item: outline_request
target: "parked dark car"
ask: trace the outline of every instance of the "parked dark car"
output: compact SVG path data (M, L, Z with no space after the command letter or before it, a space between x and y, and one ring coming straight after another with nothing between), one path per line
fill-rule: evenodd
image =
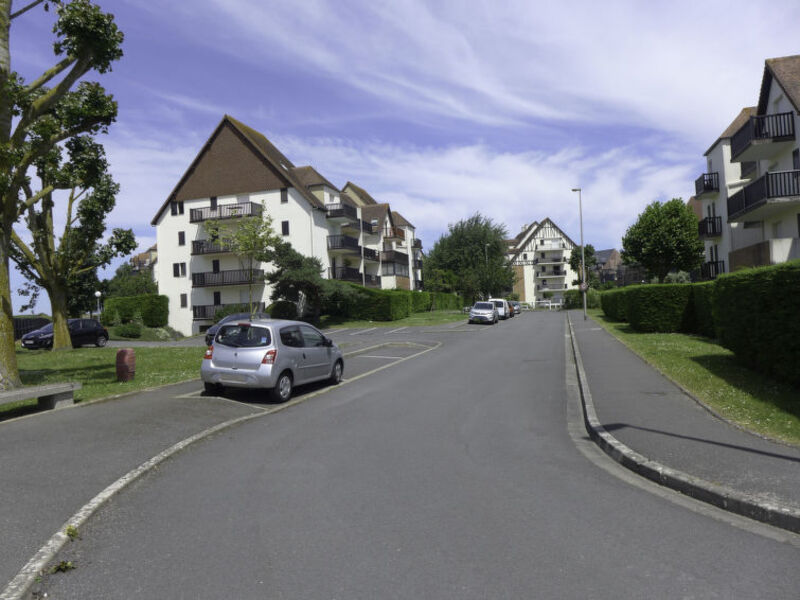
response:
M241 320L245 321L250 320L251 316L250 313L234 313L226 316L206 330L205 341L206 346L210 346L216 333L221 325L233 321ZM254 319L268 319L270 318L269 314L261 312L255 312L252 317Z
M99 347L105 346L109 337L108 331L95 319L68 319L68 325L72 346L77 348L87 344L92 344ZM30 349L51 348L53 344L53 325L50 323L41 328L26 334L21 339L23 347Z

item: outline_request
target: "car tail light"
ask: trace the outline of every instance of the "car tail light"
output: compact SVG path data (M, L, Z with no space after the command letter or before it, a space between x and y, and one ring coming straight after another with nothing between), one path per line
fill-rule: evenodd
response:
M262 360L262 364L269 365L274 364L277 356L277 349L272 349L267 351L264 356Z
M213 355L213 346L209 346L205 352L204 357L204 359L212 359Z

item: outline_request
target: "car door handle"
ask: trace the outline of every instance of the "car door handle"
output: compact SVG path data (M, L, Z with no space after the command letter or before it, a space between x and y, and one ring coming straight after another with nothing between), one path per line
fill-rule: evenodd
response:
M306 358L306 354L303 352L302 354L304 359Z

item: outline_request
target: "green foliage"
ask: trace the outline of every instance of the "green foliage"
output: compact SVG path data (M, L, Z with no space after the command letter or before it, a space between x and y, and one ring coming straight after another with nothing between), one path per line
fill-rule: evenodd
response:
M700 266L703 256L703 245L698 236L697 218L688 206L678 197L662 204L658 200L647 206L634 225L628 228L622 241L623 249L623 259L626 263L639 262L661 282L672 269L690 271Z
M321 277L322 265L318 258L306 256L294 250L288 242L281 241L275 245L272 259L275 269L266 276L266 281L274 287L270 299L275 300L283 299L296 303L301 307L302 314L311 313L315 319L320 313L326 289L326 281Z
M599 278L595 268L597 263L594 246L588 243L584 250L584 257L587 279L590 287L597 287L599 284ZM577 274L577 279L573 281L573 285L578 285L581 281L581 248L579 245L572 248L569 261L570 268Z
M134 313L131 322L139 326L140 327L144 326L143 316L142 315L141 310L138 309L134 311Z
M140 324L133 322L128 322L130 323L125 323L114 328L114 332L117 336L127 338L137 338L141 337L142 333L142 327Z
M458 310L461 306L461 299L453 293L398 290L385 290L366 288L353 283L334 282L339 285L329 287L324 300L323 311L327 314L348 319L380 321L389 321L404 318L415 312L425 312L431 310Z
M687 331L691 325L691 312L692 286L685 284L662 284L658 285L645 285L628 287L625 291L628 297L627 308L627 314L628 320L634 330L641 332L672 332Z
M607 317L615 321L628 322L627 309L627 305L628 301L627 292L631 287L627 288L617 288L602 292L600 296L600 302L602 310Z
M580 290L575 289L571 289L564 292L564 297L565 301L564 306L565 309L574 309L583 307L583 300ZM601 295L597 290L590 288L587 291L587 308L600 308Z
M222 306L215 311L214 320L216 322L231 314L240 313L246 313L250 312L249 304L243 303L241 304L231 304ZM268 310L266 312L270 314Z
M121 324L122 322L119 312L115 309L110 315L109 320L109 324L112 326L117 326Z
M665 283L691 283L691 278L688 272L684 271L678 271L676 272L671 272L666 275L664 279Z
M286 300L278 300L269 306L267 310L271 318L278 319L288 319L293 320L298 318L298 312L297 305L293 302Z
M127 296L132 296L144 294L154 294L158 292L158 288L156 283L153 279L151 269L146 269L139 271L134 271L132 265L127 262L119 266L115 272L114 276L107 284L108 296L122 297Z
M707 337L712 338L716 338L715 323L713 312L713 304L716 281L704 282L692 284L692 321L691 330Z
M107 325L111 324L112 315L116 314L123 324L133 322L138 310L143 324L148 327L164 327L168 321L168 298L162 295L149 294L129 297L109 298L105 301L104 310L101 316L101 322Z
M796 386L800 385L800 321L797 315L800 295L800 259L783 264L739 271L719 277L715 283L714 312L720 343L732 351L741 363Z
M423 263L423 278L426 283L426 288L432 291L456 291L465 299L471 302L480 294L498 295L513 287L514 273L505 256L505 245L506 229L501 225L495 224L492 219L476 214L468 219L449 225L449 232L436 242Z

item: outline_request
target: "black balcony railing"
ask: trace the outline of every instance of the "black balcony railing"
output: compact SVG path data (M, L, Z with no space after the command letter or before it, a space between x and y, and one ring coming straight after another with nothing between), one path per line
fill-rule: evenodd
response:
M362 280L362 273L356 268L344 266L345 267L337 267L329 269L330 278L338 280L355 282L360 283Z
M542 264L563 264L566 262L562 254L558 256L542 258L534 258L531 264L537 265L541 263Z
M698 231L700 237L718 237L722 235L722 218L718 216L716 217L706 217L699 222Z
M217 241L203 240L192 241L192 246L191 255L198 255L230 252L231 250L230 246Z
M357 212L356 208L351 205L340 203L325 204L327 218L347 218L353 220L358 221Z
M358 239L344 235L332 235L327 237L327 246L329 250L350 250L357 253L360 253L360 247L358 243Z
M731 158L738 156L753 142L757 140L770 140L777 141L794 138L794 114L790 112L776 114L753 116L731 137Z
M192 287L204 287L247 284L251 282L256 283L263 283L264 270L259 269L241 269L237 270L230 270L215 272L192 273Z
M381 288L381 277L377 275L366 274L364 277L364 282L367 287L374 287Z
M416 280L415 278L414 285L414 289L418 291L423 291L424 288L422 280Z
M708 193L717 192L719 191L719 177L717 172L706 173L697 178L695 182L696 196Z
M541 284L537 284L536 289L543 291L556 291L568 288L567 284L563 284L553 283L549 284L543 283Z
M418 249L422 249L423 245L422 246L422 241L419 239L415 239L412 244L412 248Z
M250 216L260 216L263 209L261 205L251 202L240 203L227 205L219 205L213 211L210 207L194 209L190 209L190 222L199 222L211 219L226 219Z
M396 263L406 265L408 265L408 255L404 253L394 250L388 251L382 251L380 254L380 258L382 262L387 263Z
M239 303L237 304L201 305L195 305L192 307L194 320L216 320L216 315L217 311L227 308L231 306L241 307L241 312L246 312L250 309L248 303ZM265 312L265 302L254 303L255 312Z
M375 261L379 261L379 256L377 251L373 249L364 247L363 250L363 255L365 260Z
M734 218L765 203L768 199L795 196L800 196L800 170L766 173L728 198L727 202L729 219Z
M714 279L721 274L725 272L724 261L712 261L710 262L706 262L701 265L701 277L706 280Z
M422 262L423 264L423 261L418 259L413 261L413 267L416 269L420 269L420 271L423 267Z

